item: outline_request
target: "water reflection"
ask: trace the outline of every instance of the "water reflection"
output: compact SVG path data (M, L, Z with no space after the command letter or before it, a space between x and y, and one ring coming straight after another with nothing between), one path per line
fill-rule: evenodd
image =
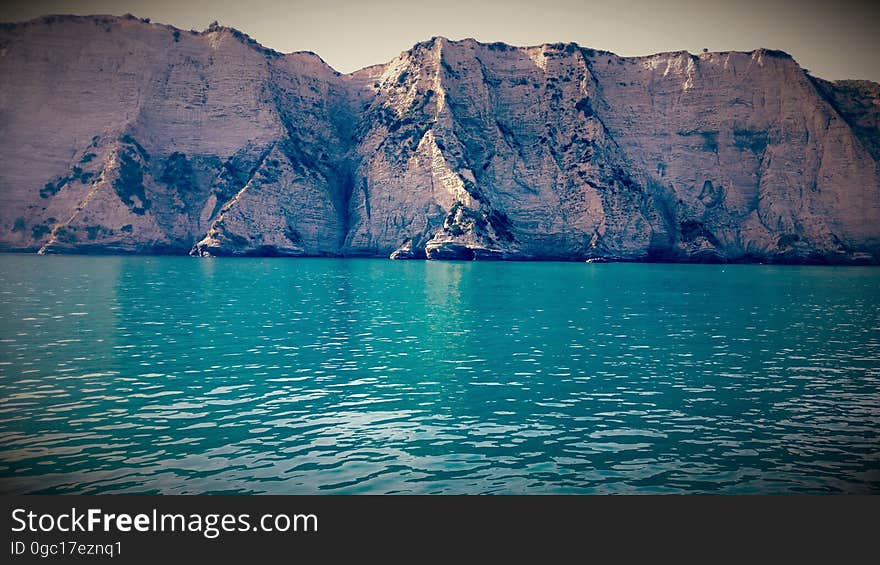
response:
M876 492L880 486L880 361L880 271L871 269L716 266L387 262L368 260L319 260L0 256L0 475L3 492L162 492L389 493L698 492Z

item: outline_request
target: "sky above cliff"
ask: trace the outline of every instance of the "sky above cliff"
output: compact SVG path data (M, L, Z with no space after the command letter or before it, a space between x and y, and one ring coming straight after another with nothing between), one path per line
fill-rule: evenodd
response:
M484 42L501 41L519 46L574 41L581 45L611 51L627 57L675 50L703 51L750 50L761 47L785 50L814 75L829 79L869 79L880 83L880 3L854 0L821 1L761 0L613 0L437 0L423 3L413 0L266 0L233 1L217 0L6 0L0 7L0 21L21 21L47 14L132 14L186 29L204 30L212 21L239 29L266 46L282 52L313 50L341 73L388 61L417 42L439 35L454 39L471 37Z

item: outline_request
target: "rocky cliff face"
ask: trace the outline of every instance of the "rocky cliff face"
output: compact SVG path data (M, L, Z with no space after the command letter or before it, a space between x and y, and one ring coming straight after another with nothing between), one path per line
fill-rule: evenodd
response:
M569 259L878 263L880 251L880 85L863 81L829 82L809 76L788 54L764 50L696 55L680 52L628 59L566 43L523 48L437 38L417 45L391 62L341 76L312 53L281 54L263 48L238 31L214 26L203 32L188 32L127 17L49 17L0 29L0 249L48 252L160 252L202 255L331 255L445 259Z

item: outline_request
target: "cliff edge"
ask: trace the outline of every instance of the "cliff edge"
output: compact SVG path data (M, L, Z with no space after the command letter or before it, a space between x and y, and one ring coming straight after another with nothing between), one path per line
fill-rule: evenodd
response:
M866 81L826 81L810 76L786 53L767 50L694 54L682 52L626 58L568 43L525 47L432 38L387 63L342 76L311 52L283 54L265 48L237 30L214 25L202 32L185 31L132 18L52 16L0 29L0 250L41 252L188 253L196 255L381 256L403 259L522 259L825 263L878 263L880 255L880 85Z

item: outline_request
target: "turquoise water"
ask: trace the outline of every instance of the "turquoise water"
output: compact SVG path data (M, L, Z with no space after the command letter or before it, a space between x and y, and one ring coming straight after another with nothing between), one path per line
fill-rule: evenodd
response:
M880 268L852 268L633 264L406 262L359 259L199 259L179 257L80 257L0 255L0 485L4 492L77 493L696 493L880 492Z

